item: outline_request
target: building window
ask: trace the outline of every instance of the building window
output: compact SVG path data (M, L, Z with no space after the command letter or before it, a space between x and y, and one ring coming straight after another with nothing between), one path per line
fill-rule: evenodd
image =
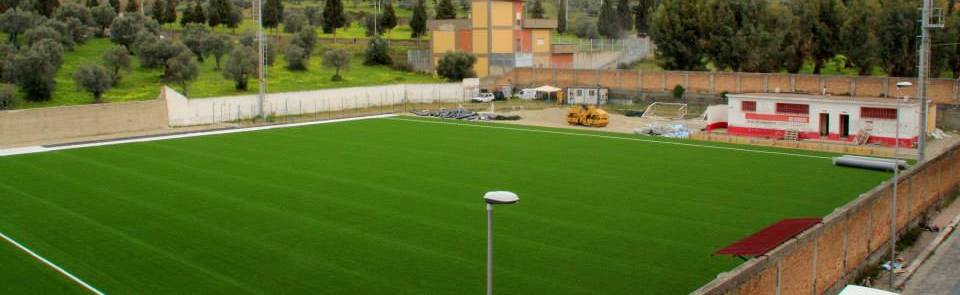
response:
M741 104L741 110L745 112L756 112L756 102L754 101L742 101Z
M778 103L777 103L776 106L776 112L779 113L794 114L798 114L809 115L809 105L803 104Z
M583 91L580 89L579 88L576 92L577 97L578 96L582 96L583 95Z
M589 90L589 94L587 95L591 96L594 96L595 94L595 90Z
M878 119L890 119L894 120L897 119L897 109L887 108L881 108L861 107L861 118Z
M544 44L544 39L542 38L537 38L536 44L539 46L545 45Z

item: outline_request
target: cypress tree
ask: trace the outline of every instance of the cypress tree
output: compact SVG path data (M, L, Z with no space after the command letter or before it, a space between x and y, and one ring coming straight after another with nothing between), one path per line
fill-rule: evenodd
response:
M264 27L271 28L275 28L282 22L283 12L283 8L282 3L278 0L267 0L263 8L263 23ZM226 0L219 0L222 1Z
M166 19L164 15L165 9L165 5L163 0L154 0L152 7L152 16L161 26L165 23Z
M620 37L622 30L620 26L619 15L613 4L613 1L605 1L601 9L599 19L604 21L598 22L598 31L601 36L612 39Z
M125 12L132 13L137 13L140 11L139 8L139 4L137 0L127 0L125 8Z
M456 9L453 4L451 0L440 0L436 5L436 19L457 19L456 13Z
M542 5L541 0L535 0L533 4L533 6L530 10L531 19L532 18L537 19L541 19L545 18L545 10L543 6Z
M328 34L332 33L334 36L334 40L336 43L336 30L346 25L346 20L341 0L327 0L324 7L323 14L323 18L322 31Z
M621 31L631 31L634 25L631 11L630 0L620 0L617 6L618 18L620 22L620 27Z
M567 32L567 0L561 0L558 9L557 8L558 13L557 17L558 21L558 25L557 30L560 34Z
M417 0L413 10L413 14L409 24L411 28L411 37L418 38L418 43L422 36L426 34L426 23L428 18L426 10L425 0Z
M164 19L163 23L175 23L177 20L177 12L176 8L177 4L177 0L167 0L165 3Z
M397 19L391 0L386 0L384 7L384 12L380 20L380 24L384 30L388 32L397 26Z

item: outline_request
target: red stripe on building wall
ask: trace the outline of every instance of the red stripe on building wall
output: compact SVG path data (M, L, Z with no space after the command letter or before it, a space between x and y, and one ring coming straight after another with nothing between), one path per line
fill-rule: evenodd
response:
M809 123L809 116L792 115L780 114L768 114L750 113L746 113L746 119L764 121L790 122L799 123Z
M712 123L706 126L705 130L708 131L719 129L727 128L728 127L728 123L726 122L715 122L717 123Z
M785 131L776 129L727 126L727 134L736 136L755 137L773 139L783 139L785 135ZM800 132L798 135L800 139L818 139L831 140L841 142L852 142L856 136L842 137L838 134L830 134L825 138L821 138L818 132ZM868 140L867 144L878 144L884 146L892 147L896 144L897 140L891 137L883 137L871 136ZM900 147L915 147L918 139L916 136L912 138L900 138Z

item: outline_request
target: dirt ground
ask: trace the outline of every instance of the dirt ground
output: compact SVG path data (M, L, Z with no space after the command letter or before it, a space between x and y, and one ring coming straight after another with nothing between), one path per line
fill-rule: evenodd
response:
M706 121L696 119L680 120L666 120L646 119L638 117L629 117L619 114L609 113L610 122L608 126L600 128L577 126L572 126L567 123L566 118L567 108L549 108L541 110L514 110L496 109L497 113L515 115L521 116L521 119L516 121L496 121L501 123L550 127L569 128L615 132L626 133L633 133L634 129L645 127L650 124L658 123L663 124L681 124L687 126L691 131L703 129L706 125Z

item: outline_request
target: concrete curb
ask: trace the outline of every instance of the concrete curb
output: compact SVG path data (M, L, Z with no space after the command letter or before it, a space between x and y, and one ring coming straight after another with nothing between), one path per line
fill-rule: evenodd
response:
M960 223L960 215L958 215L946 226L942 228L938 236L920 252L914 262L908 265L903 275L900 276L894 284L897 289L902 289L905 284L919 268L935 251L957 228L958 223Z

